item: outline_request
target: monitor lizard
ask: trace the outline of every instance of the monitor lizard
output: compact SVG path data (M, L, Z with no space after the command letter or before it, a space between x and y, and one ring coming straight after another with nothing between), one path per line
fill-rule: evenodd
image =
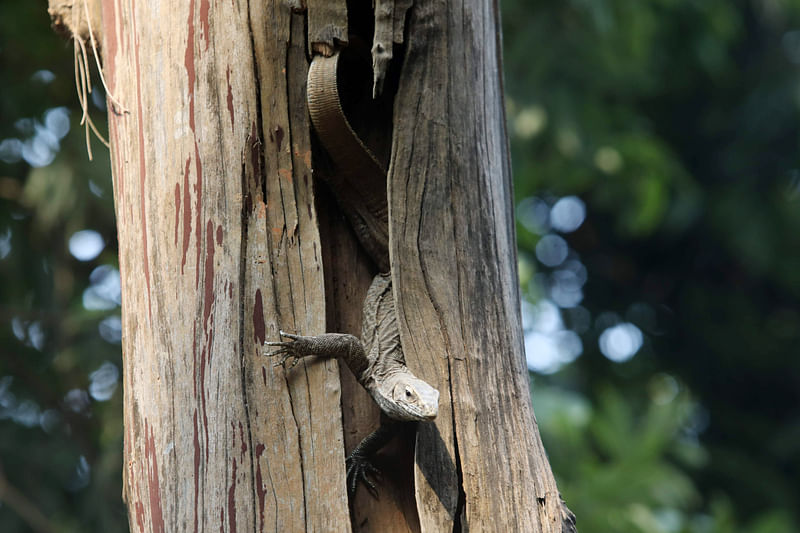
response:
M361 480L377 498L377 489L370 477L379 473L370 458L396 434L397 423L429 421L437 417L439 392L435 388L412 373L406 365L401 343L394 301L388 249L388 213L386 191L386 172L377 159L358 137L346 118L340 102L338 85L341 51L335 51L331 56L316 55L309 69L308 82L308 103L312 122L319 138L336 167L336 171L328 180L340 206L349 220L360 242L382 272L375 276L364 300L361 339L349 334L329 333L314 336L300 335L279 331L284 340L264 343L269 349L265 355L281 357L274 366L284 366L292 358L291 369L305 356L335 357L343 359L362 386L368 391L383 413L380 427L366 437L346 458L346 476L348 492L353 495Z

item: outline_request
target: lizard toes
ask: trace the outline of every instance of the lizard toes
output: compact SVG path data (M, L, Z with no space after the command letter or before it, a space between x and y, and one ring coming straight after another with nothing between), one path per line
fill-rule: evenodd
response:
M379 500L379 494L377 489L374 483L373 483L368 479L364 479L364 482L367 487L369 493L377 500Z
M269 352L268 351L264 351L264 355L268 356L269 357L275 357L279 355L287 354L289 353L288 348L284 347L277 350Z
M374 498L379 499L378 489L376 485L370 477L374 477L380 482L380 470L373 465L367 458L358 456L353 456L348 459L347 463L346 478L348 487L348 491L351 497L355 494L359 481L363 483Z

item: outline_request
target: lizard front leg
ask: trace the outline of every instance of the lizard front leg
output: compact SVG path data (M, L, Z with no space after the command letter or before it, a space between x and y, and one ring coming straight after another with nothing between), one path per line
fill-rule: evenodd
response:
M349 334L330 333L314 336L301 336L280 331L281 337L287 337L290 341L265 342L265 345L279 348L271 352L265 352L265 355L272 357L281 356L274 366L285 366L286 360L294 358L289 368L293 368L305 356L314 355L322 357L343 358L348 365L353 371L362 370L367 367L367 358L362 344L358 338Z
M354 496L359 481L363 482L374 497L378 497L377 487L369 476L377 476L381 473L372 463L372 458L374 454L389 442L396 433L399 423L395 421L382 417L381 425L374 431L365 437L351 452L346 459L346 472L347 486L350 497Z

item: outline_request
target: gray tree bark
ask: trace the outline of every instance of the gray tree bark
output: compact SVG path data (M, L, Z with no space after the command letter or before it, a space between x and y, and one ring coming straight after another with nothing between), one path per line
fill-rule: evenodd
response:
M516 531L558 531L571 528L542 446L531 406L522 338L513 213L513 193L504 113L498 3L482 0L416 2L410 16L405 63L395 104L395 129L389 185L391 252L401 334L409 367L419 375L439 379L441 410L435 424L421 427L417 440L415 468L416 494L423 530L448 531L454 521L475 530Z
M132 531L565 531L571 528L543 450L530 403L519 312L511 180L503 104L497 0L416 0L405 17L406 27L383 32L381 38L397 41L393 61L402 63L394 101L393 128L382 140L391 149L388 182L392 274L402 341L409 368L441 391L439 418L399 435L377 460L385 473L379 501L360 490L348 509L344 470L344 455L377 425L378 410L346 369L331 361L308 358L288 373L261 355L264 340L278 340L278 329L310 334L332 331L359 333L362 301L375 269L359 246L328 191L311 177L328 172L312 140L305 102L305 83L311 51L328 52L349 38L345 1L297 0L102 0L102 21L94 22L109 91L109 124L123 294L125 496ZM371 16L369 1L350 3L350 24ZM84 1L56 2L73 10ZM397 0L394 13L412 3ZM392 13L385 0L376 7Z

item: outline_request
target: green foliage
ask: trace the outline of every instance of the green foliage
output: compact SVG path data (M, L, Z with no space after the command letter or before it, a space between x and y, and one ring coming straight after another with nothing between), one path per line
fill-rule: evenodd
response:
M537 415L551 463L559 479L559 487L576 516L580 531L602 531L612 533L729 533L735 531L746 533L794 531L791 513L783 509L775 508L764 511L749 523L739 523L731 500L722 494L714 495L706 507L688 471L704 468L710 456L690 428L698 407L690 398L686 388L669 375L657 374L651 378L644 391L637 390L637 401L633 402L616 388L603 387L594 406L583 395L553 386L536 386L534 396Z
M686 394L677 395L674 391L664 398L644 399L642 408L638 408L613 388L606 388L600 393L597 405L591 406L581 397L557 388L537 389L534 398L552 464L559 476L562 493L571 495L569 502L578 517L581 529L587 531L627 532L631 531L656 532L676 530L672 522L683 519L682 511L698 501L697 492L691 480L681 468L702 464L705 457L697 442L680 437L680 429L690 414L692 406ZM574 415L576 401L583 406L579 417Z
M95 162L88 162L75 91L71 47L50 30L46 2L1 2L0 11L0 135L0 230L0 362L0 474L56 532L127 531L127 516L120 497L122 452L121 393L117 386L121 364L119 342L113 334L101 336L100 329L114 329L119 312L114 298L104 293L94 299L106 297L102 306L84 305L89 291L104 279L113 285L116 243L108 153L94 140ZM78 261L68 250L70 237L84 229L96 230L106 245L101 254L90 261ZM0 531L11 533L31 530L31 524L21 517L18 506L0 497ZM102 109L94 108L93 113L102 117Z
M508 106L518 207L521 284L528 300L556 302L560 308L557 319L531 316L525 342L540 374L535 406L564 496L585 531L800 531L796 502L800 500L800 428L797 417L800 363L796 355L800 340L800 178L798 167L800 55L800 3L747 0L639 0L584 0L531 2L504 0L503 11ZM577 231L563 231L551 224L557 199L576 194L586 204L586 219ZM666 405L657 404L643 395L643 384L674 375L682 392ZM545 236L560 234L569 246L562 263L552 263L539 247ZM576 418L563 413L544 423L551 395L582 415ZM580 357L563 357L569 346L559 340L571 332L580 335ZM544 335L561 361L553 367L540 363Z

